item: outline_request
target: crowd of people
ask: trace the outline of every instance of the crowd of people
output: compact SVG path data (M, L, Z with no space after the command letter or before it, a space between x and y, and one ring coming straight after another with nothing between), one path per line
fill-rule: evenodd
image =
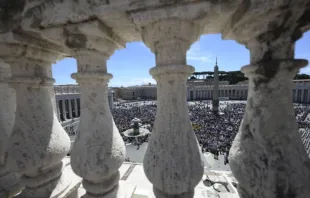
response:
M156 109L156 103L154 102L133 102L135 103L116 104L114 108L112 110L112 114L115 122L120 132L122 132L130 128L131 123L132 119L136 118L140 119L143 125L149 124L152 128L155 119Z
M189 113L193 128L199 143L201 146L203 152L210 152L214 154L216 159L218 158L218 155L223 154L225 159L225 164L228 163L229 150L237 132L242 119L245 107L245 103L232 103L224 102L224 104L219 106L219 114L214 114L212 110L211 101L206 101L204 102L196 102L192 105L189 105Z
M219 109L219 114L217 115L212 112L212 106L211 101L198 101L194 102L190 102L188 106L189 110L190 119L192 123L193 129L203 152L212 152L216 157L221 154L225 155L225 163L228 163L228 156L230 148L239 128L245 110L246 102L221 102ZM151 131L155 119L156 111L156 102L145 101L147 102L135 102L122 104L118 104L112 109L112 113L115 122L120 132L122 132L130 128L130 123L133 118L137 117L141 120L143 124L147 124L150 126L149 130ZM307 116L310 111L307 105L297 104L299 105L294 105L294 110L299 128L310 129L310 120ZM148 140L146 139L141 142L141 139L138 144L138 145ZM126 136L123 140L127 141Z
M212 152L217 158L219 154L225 154L225 163L228 163L228 153L232 142L238 130L243 114L245 106L245 103L231 103L225 102L225 104L220 106L220 115L215 115L212 111L210 101L198 101L189 103L189 113L193 128L203 152ZM151 131L155 119L156 109L156 102L133 102L135 103L118 104L113 108L112 113L115 122L120 132L122 132L130 128L131 120L136 117L140 118L143 124L146 124L150 126L149 130ZM125 141L132 141L123 137ZM139 141L138 146L143 142Z
M190 118L194 132L203 152L210 152L214 154L216 159L220 154L224 154L225 164L228 163L228 157L230 148L237 133L244 114L246 103L245 101L241 102L230 102L222 101L219 110L219 114L214 114L212 111L212 106L211 101L197 101L193 102L189 102L188 106ZM139 149L140 145L148 141L148 137L144 137L132 139L123 136L123 132L130 128L132 119L137 118L141 120L143 126L152 131L153 124L155 119L157 105L155 101L146 101L142 102L117 103L111 111L116 125L118 128L125 142L137 145L137 149ZM299 129L303 127L302 137L310 137L310 112L309 105L299 104L294 104L294 110ZM308 152L310 152L310 140L305 142L309 145Z

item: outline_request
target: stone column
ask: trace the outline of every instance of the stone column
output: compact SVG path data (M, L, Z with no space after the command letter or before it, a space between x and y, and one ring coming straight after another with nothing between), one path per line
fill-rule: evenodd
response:
M71 99L68 99L69 113L69 118L72 119L73 119L73 115L72 108Z
M293 78L300 68L307 65L307 61L292 58L294 53L293 43L289 37L280 39L266 43L254 39L246 44L251 54L251 64L242 68L242 72L249 78L249 86L247 104L244 117L236 137L231 148L229 157L230 167L234 175L239 182L238 187L240 198L260 198L264 197L272 198L309 197L310 193L309 185L310 183L310 160L306 153L299 134L293 109L292 97Z
M75 116L78 117L79 117L78 110L77 100L75 97L74 101L75 109Z
M301 101L299 102L304 103L305 102L304 99L304 88L302 88L301 91Z
M63 99L62 102L62 109L64 121L68 120L67 119L66 108L65 99Z
M78 73L72 74L72 77L77 80L80 87L81 95L81 114L79 126L79 132L74 145L71 155L71 165L74 172L83 178L83 185L86 191L84 198L103 197L120 197L119 182L120 174L118 170L124 161L125 157L125 145L115 124L109 107L108 98L108 81L112 78L111 74L107 73L106 62L108 58L112 53L108 55L90 50L77 50L76 55L78 66Z
M298 88L297 85L295 90L297 90L295 92L294 101L292 102L297 103L298 95Z
M56 197L65 191L71 182L67 174L61 174L65 165L61 161L66 155L70 148L70 139L58 121L54 106L55 99L51 65L52 61L56 60L57 56L55 53L42 49L25 46L6 46L7 51L20 53L11 57L6 57L6 59L11 66L12 77L7 80L16 93L16 115L12 135L9 142L8 155L8 165L14 170L19 172L22 176L21 180L25 188L19 197L28 198Z
M157 112L152 134L146 152L143 163L144 171L148 179L153 185L154 192L157 198L184 198L191 198L194 194L194 189L201 179L203 174L203 165L196 137L193 131L189 117L186 96L186 88L187 78L194 72L194 68L186 64L186 53L192 43L197 40L199 33L198 27L191 22L179 20L164 20L147 25L143 29L142 36L145 43L156 54L156 67L151 68L150 73L157 82Z
M56 99L56 109L58 121L60 121L60 110L59 103Z
M4 198L13 196L21 190L20 177L18 173L11 172L10 167L7 165L5 156L8 156L6 151L8 147L8 141L10 137L13 128L15 117L16 104L15 93L13 89L8 87L8 85L5 81L5 77L6 78L11 76L10 66L0 59L0 101L1 105L0 112L0 168L0 197L4 197Z

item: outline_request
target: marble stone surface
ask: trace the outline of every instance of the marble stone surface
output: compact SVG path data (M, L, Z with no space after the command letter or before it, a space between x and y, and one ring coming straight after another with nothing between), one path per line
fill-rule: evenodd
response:
M105 198L122 196L118 192L121 188L119 185L120 173L118 169L124 161L125 157L125 145L112 117L108 101L108 82L113 76L107 73L106 61L107 57L97 52L90 50L82 50L77 53L78 67L78 73L73 74L72 77L77 80L80 86L81 98L81 114L79 128L79 132L75 140L71 154L72 159L71 164L72 168L75 173L83 178L83 184L86 191L85 197L105 197Z
M156 120L153 139L145 161L146 172L156 188L174 194L192 190L201 178L200 161L183 103L185 89L181 81L188 74L174 70L180 66L186 66L186 52L191 44L203 34L221 33L224 39L232 39L252 50L250 64L270 62L264 67L259 67L260 72L270 66L266 76L253 80L250 88L253 94L250 98L253 104L246 114L239 138L244 136L251 137L247 132L255 128L256 141L244 141L237 138L235 142L236 147L241 146L246 151L253 149L253 153L258 153L252 160L247 160L250 154L236 150L236 158L241 155L234 170L241 185L247 186L250 192L258 191L257 196L264 192L272 197L267 189L285 189L287 195L296 191L300 196L305 195L309 176L308 162L296 153L303 144L294 137L295 125L292 121L289 91L280 83L287 84L285 75L275 80L272 64L279 64L270 60L292 60L294 53L294 42L310 29L310 0L275 1L271 0L232 0L220 1L184 0L180 1L146 0L125 1L121 0L103 1L50 0L15 1L3 0L0 4L1 17L0 24L0 57L6 57L18 53L12 60L19 60L20 65L15 66L15 80L22 86L16 86L17 96L17 118L10 143L15 144L9 149L12 167L31 177L37 177L43 175L37 171L54 163L59 163L68 149L67 138L59 125L53 109L54 102L51 98L52 89L34 89L26 87L28 83L43 84L51 81L51 70L41 68L41 62L29 64L29 60L20 62L20 55L34 60L49 58L55 61L66 56L75 56L75 49L103 50L104 56L110 56L116 48L124 47L127 42L143 40L156 55L156 68L170 66L171 72L164 71L159 80L159 92L169 99L159 99L159 111L163 112ZM94 166L83 167L79 161L72 164L80 164L81 173L92 179L97 179L96 171L104 174L114 172L120 166L124 156L120 138L116 138L113 149L106 149L109 145L96 144L97 148L92 147L92 142L97 142L105 138L100 136L99 140L90 138L81 143L81 154L95 150L99 157L92 155L90 159L101 161L106 154L100 155L100 149L111 150L115 160L109 160L108 167L114 165L118 167L103 171L94 161L85 164ZM82 59L86 62L84 70L88 67L94 69L83 77L91 79L107 71L98 71L92 63L92 57ZM151 167L158 165L150 159L160 156L156 152L164 152L168 148L167 156L160 158L159 169L155 171ZM104 91L95 96L98 86L93 84L86 94L94 94L85 100L100 98ZM185 182L174 183L170 180L177 180L173 173L179 173L183 171L190 175L180 175ZM163 141L162 134L176 140L175 144L169 145ZM108 125L111 132L109 138L118 132L110 120ZM92 120L86 120L85 131L88 132L88 126L95 134L92 124ZM292 168L296 173L271 176L277 173L281 173ZM274 167L275 158L279 158L285 165ZM159 179L161 173L169 174L165 181L170 185L165 185L163 177ZM268 176L260 178L256 166ZM279 102L273 103L269 96L280 97ZM95 117L99 110L90 110L89 115ZM257 178L260 184L248 186ZM60 165L51 168L59 173ZM173 167L180 163L182 168L178 170ZM250 171L240 170L240 167L248 167ZM287 142L297 145L285 147ZM253 180L247 181L248 172ZM7 47L6 43L11 43L15 47ZM60 56L53 52L61 52L65 54ZM168 163L169 158L178 163ZM91 109L96 106L91 104L87 107ZM95 170L90 175L84 172ZM95 126L99 126L101 122L95 122ZM183 150L174 156L178 149ZM53 49L37 50L49 47ZM300 181L294 177L301 176ZM282 118L279 122L275 117ZM178 136L181 132L186 135ZM182 164L183 160L189 164ZM246 197L247 193L240 194ZM164 149L160 149L162 143ZM284 153L290 153L287 157ZM266 97L267 101L260 96Z
M231 148L229 159L231 169L239 183L238 190L241 198L246 198L250 197L257 198L266 197L270 198L281 197L294 197L302 198L310 196L310 191L308 187L310 183L310 160L307 155L304 148L298 131L291 98L292 92L292 79L299 69L307 63L305 60L276 60L264 62L243 67L242 70L249 78L249 95L244 117L239 130Z
M11 51L10 55L5 56L5 61L11 66L11 77L7 78L6 81L10 87L14 89L16 94L16 107L15 120L11 136L8 142L7 155L7 163L11 170L21 174L21 183L26 187L19 196L26 198L30 197L34 198L39 197L57 196L69 186L70 180L67 175L61 173L64 167L61 161L70 149L70 140L58 121L55 109L55 99L53 87L54 80L51 73L51 59L55 58L52 52L39 48L27 45L22 46L10 45L6 45L7 51ZM1 55L6 52L1 51Z
M135 197L144 198L155 198L152 185L145 175L142 164L136 163L129 163L125 162L120 168L121 172L120 177L121 177L120 184L123 188L123 192L121 198L137 198ZM226 187L219 187L214 189L213 186L206 186L203 180L207 178L205 174L202 179L195 188L194 198L239 198L237 191L230 181L235 180L230 171L212 171L212 170L208 173L208 177L215 182L218 182L226 185ZM78 197L86 193L82 185L80 185ZM216 187L221 184L215 184L215 188Z
M4 166L5 160L5 155L8 144L8 140L11 134L13 127L15 118L16 104L15 93L14 89L10 88L7 82L5 82L5 78L10 77L11 75L10 66L1 59L0 60L0 100L1 104L0 115L0 131L1 135L0 142L0 164Z
M0 60L0 138L0 197L6 197L11 196L15 194L20 191L23 187L20 183L20 174L15 172L11 172L10 168L7 164L6 158L9 139L13 128L15 117L16 106L15 91L7 85L7 81L6 83L4 79L11 76L10 66L1 59Z
M145 43L156 54L156 67L151 68L150 73L157 82L157 111L152 133L143 161L145 174L154 186L154 192L157 198L180 197L193 197L194 188L201 179L203 172L203 164L199 147L189 119L186 97L186 81L189 75L195 71L193 67L186 65L186 53L192 43L198 39L199 31L199 27L190 22L177 19L162 21L156 21L144 27L142 36Z

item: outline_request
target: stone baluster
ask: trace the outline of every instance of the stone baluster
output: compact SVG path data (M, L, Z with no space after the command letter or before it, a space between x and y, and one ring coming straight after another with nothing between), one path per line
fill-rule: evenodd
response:
M108 55L90 50L77 50L76 55L78 66L78 72L71 76L76 79L80 87L81 96L81 114L79 126L79 132L74 145L71 155L71 165L74 172L83 178L83 185L86 190L86 195L83 197L118 197L119 189L119 185L120 174L118 170L124 161L125 157L125 145L115 124L109 107L108 98L108 81L112 78L111 74L107 73L106 61L111 54Z
M293 78L300 68L308 64L306 60L294 59L294 42L288 37L281 37L274 41L263 42L263 38L250 40L247 45L251 55L251 64L240 69L249 79L249 84L247 104L244 117L236 137L231 148L229 157L230 167L234 175L239 182L238 187L240 198L289 198L294 197L298 198L309 197L310 193L309 185L310 183L310 161L306 153L299 134L293 109L292 98ZM270 34L268 38L273 38Z
M189 21L173 20L162 20L143 27L142 37L147 46L156 54L156 67L151 68L150 73L157 82L157 108L156 117L153 130L143 162L145 174L153 185L154 192L157 198L166 198L170 197L187 198L193 197L194 193L194 189L201 179L203 174L203 165L196 137L193 131L189 117L186 96L186 87L187 79L194 71L194 67L186 65L186 53L190 46L199 36L199 28Z
M54 106L55 98L53 87L54 79L52 78L51 65L52 61L56 60L58 54L46 50L23 45L24 46L14 45L7 45L2 47L11 53L5 58L11 67L12 77L8 79L9 85L16 91L16 107L15 122L9 143L7 160L8 166L22 174L21 181L25 188L19 196L23 198L32 198L57 197L66 190L71 182L67 174L61 174L64 166L61 160L65 157L70 148L70 140L58 121Z
M1 103L0 114L0 169L0 197L10 197L17 193L21 190L20 177L18 173L12 172L6 163L6 158L7 154L6 150L8 146L8 141L12 131L14 122L16 105L15 98L15 93L13 89L9 88L7 83L5 82L5 78L10 77L11 73L10 70L10 66L0 59L0 99Z

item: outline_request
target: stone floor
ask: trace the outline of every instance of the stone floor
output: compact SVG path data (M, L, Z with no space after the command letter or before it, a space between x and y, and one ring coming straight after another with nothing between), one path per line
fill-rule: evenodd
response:
M120 197L125 198L155 198L155 197L152 191L152 184L149 182L144 173L142 164L134 163L124 163L120 169L121 179L120 183L121 193ZM198 184L195 190L195 194L194 198L239 198L237 191L233 184L236 183L235 178L233 177L231 172L225 171L210 171L208 174L203 176L203 180ZM211 181L218 182L211 186L207 186L207 182L202 181L208 176ZM66 171L72 171L70 165L70 159L69 157L64 160L67 165ZM78 190L78 198L86 192L81 185Z

